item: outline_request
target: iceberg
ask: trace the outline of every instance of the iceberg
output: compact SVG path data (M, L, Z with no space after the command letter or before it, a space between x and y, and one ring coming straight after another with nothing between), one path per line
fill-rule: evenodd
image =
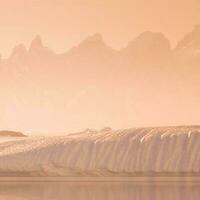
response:
M118 130L104 129L100 131L92 131L88 130L83 132L61 136L41 137L27 137L19 140L0 143L0 176L42 176L46 177L51 176L83 176L108 177L123 176L127 177L132 176L154 176L179 175L183 174L192 175L196 174L200 172L200 156L199 152L200 146L200 126L178 126L176 127L156 127L138 128Z

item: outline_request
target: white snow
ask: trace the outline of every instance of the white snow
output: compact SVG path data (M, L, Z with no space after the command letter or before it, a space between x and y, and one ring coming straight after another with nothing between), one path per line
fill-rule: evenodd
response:
M23 137L19 137L7 136L2 136L4 137L0 137L0 143L1 143L9 141L14 141L24 139Z
M14 174L24 174L32 176L124 176L145 174L178 173L200 173L200 156L199 152L200 146L200 127L196 126L189 126L187 127L139 128L113 131L108 129L100 131L88 131L80 133L63 136L49 137L30 137L22 139L18 141L12 141L0 143L0 176Z

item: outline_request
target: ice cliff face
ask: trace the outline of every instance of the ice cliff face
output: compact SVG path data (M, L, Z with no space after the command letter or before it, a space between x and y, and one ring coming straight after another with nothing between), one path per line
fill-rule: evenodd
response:
M189 127L175 127L153 128L140 128L114 131L107 129L95 132L87 130L86 132L79 133L66 136L52 137L31 137L17 141L7 142L0 144L0 175L11 174L27 174L35 176L39 175L44 176L91 176L95 175L100 176L117 176L129 175L163 173L196 173L200 172L200 156L199 152L200 146L200 127L195 126Z

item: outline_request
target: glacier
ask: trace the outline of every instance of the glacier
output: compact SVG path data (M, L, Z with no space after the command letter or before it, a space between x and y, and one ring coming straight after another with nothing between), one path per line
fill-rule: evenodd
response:
M174 127L153 127L116 130L105 129L100 131L95 131L89 130L69 135L45 137L46 136L29 137L14 141L4 142L0 143L0 176L110 176L133 176L148 175L189 174L195 174L200 172L200 126L178 126Z

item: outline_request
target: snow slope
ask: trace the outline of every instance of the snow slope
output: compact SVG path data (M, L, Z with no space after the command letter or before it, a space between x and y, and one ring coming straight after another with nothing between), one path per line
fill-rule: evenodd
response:
M184 173L191 174L200 172L200 127L196 126L183 127L140 128L113 131L108 129L100 131L92 131L88 130L84 132L65 136L49 137L30 137L17 141L5 142L0 144L0 176L13 175L48 176L126 176L146 174L149 175L155 174Z

